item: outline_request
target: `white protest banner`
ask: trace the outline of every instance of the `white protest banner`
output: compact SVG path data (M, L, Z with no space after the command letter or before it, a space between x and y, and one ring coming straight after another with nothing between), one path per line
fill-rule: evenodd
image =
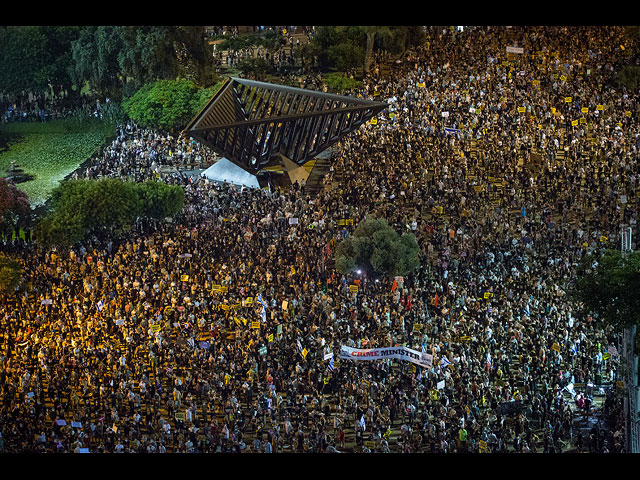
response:
M445 385L445 381L443 380L439 382L438 382L436 386L437 390L440 390L444 389Z
M290 217L289 220L289 225L297 225L298 223L298 218L296 217Z
M506 52L509 53L523 54L523 48L521 47L506 46Z
M393 359L409 361L425 368L430 368L433 360L433 356L429 354L410 349L410 348L401 346L395 347L386 347L370 349L357 349L345 346L341 346L340 359L361 360L376 360Z
M334 355L331 351L330 353L325 354L323 360L325 361L330 359L334 357Z

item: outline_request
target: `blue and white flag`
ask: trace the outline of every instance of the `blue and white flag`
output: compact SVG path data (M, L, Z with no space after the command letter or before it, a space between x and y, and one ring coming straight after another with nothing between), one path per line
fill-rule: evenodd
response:
M530 317L530 312L529 303L527 303L527 305L523 308L523 312L526 316Z
M366 431L365 418L363 413L360 420L360 425L363 431Z
M262 297L259 293L255 301L261 305L262 305L262 310L261 315L263 324L264 322L265 324L267 319L266 312L266 305Z
M444 129L446 134L454 134L460 133L460 129L453 128L449 127L445 127Z
M97 302L96 306L99 312L100 311L103 309L104 304L103 299L101 299Z
M571 353L575 355L577 354L577 345L578 344L574 343L571 348Z
M440 367L443 368L444 368L451 364L451 363L447 358L443 356L442 360L441 361Z
M488 367L491 368L492 366L492 360L490 352L487 352L487 357L486 355L487 363Z
M330 371L333 371L334 369L334 358L332 357L329 362L328 367Z
M193 338L189 338L188 337L187 342L191 347L194 347L195 346L195 342Z
M299 351L302 352L303 348L300 340L298 337L297 342L297 346Z

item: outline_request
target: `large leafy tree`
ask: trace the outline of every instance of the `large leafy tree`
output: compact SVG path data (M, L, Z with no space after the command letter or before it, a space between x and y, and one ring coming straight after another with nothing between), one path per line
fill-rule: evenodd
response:
M7 234L24 225L28 222L30 215L30 203L26 194L4 178L0 177L0 232Z
M356 269L361 269L371 276L383 276L406 275L419 265L419 248L415 236L411 234L399 235L383 218L368 218L359 223L352 235L347 237L337 245L335 257L336 267L341 273L346 274Z
M112 96L121 88L123 80L118 59L125 47L120 26L90 26L82 29L77 40L72 43L72 58L73 62L71 74L75 84L82 86L87 81L92 90L100 94Z
M217 89L217 85L208 89L201 89L192 81L184 79L161 80L145 85L129 98L125 99L122 104L123 110L139 125L166 130L171 130L185 126L203 106L205 101L213 95Z
M54 245L65 246L72 245L83 240L92 233L108 232L116 234L126 232L141 216L158 219L174 215L180 211L184 202L184 192L181 186L173 186L151 181L140 183L129 182L112 178L106 178L99 180L65 180L53 191L51 199L51 212L40 220L36 228L36 241L48 246Z
M142 200L144 213L148 217L156 219L161 219L175 216L182 208L184 204L184 191L181 187L174 185L169 185L164 182L149 180L138 185L138 190Z
M634 325L640 325L640 252L624 254L616 250L607 250L585 256L581 262L569 290L570 295L580 303L585 312L591 314L595 319L603 324L611 325L618 330Z
M18 95L24 91L41 92L47 88L47 67L49 60L47 53L47 38L39 27L14 26L0 28L0 78L0 90L9 95Z

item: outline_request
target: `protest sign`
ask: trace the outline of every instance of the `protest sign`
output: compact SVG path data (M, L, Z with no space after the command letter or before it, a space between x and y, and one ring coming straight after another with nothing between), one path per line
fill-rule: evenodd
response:
M340 359L357 360L355 361L366 360L379 360L392 359L409 361L425 368L430 368L433 361L433 356L424 352L420 352L403 346L393 347L386 347L370 349L357 349L346 346L341 346Z

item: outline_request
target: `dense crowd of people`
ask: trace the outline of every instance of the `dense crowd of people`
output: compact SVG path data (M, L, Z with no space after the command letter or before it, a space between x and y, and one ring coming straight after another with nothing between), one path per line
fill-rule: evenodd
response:
M620 27L475 28L464 32L427 28L428 40L388 75L376 64L358 96L390 102L387 111L338 143L322 191L312 196L299 186L280 191L242 188L177 174L159 178L185 187L185 207L171 222L141 222L123 238L91 239L70 249L46 250L32 243L24 246L20 255L29 289L0 304L2 338L0 356L0 452L439 452L625 452L626 442L617 372L619 337L582 312L567 295L567 287L582 256L616 241L620 224L637 226L637 95L611 83L627 42ZM419 268L400 280L338 274L332 262L337 243L368 216L383 217L400 232L413 231L421 248ZM116 139L79 172L77 177L127 176L137 181L158 177L162 165L182 166L186 156L212 161L206 148L188 139L123 125ZM366 349L398 345L433 355L432 367L426 369L405 361L340 359L342 346ZM609 392L602 410L613 423L584 432L574 429L576 416L593 414L591 385Z

